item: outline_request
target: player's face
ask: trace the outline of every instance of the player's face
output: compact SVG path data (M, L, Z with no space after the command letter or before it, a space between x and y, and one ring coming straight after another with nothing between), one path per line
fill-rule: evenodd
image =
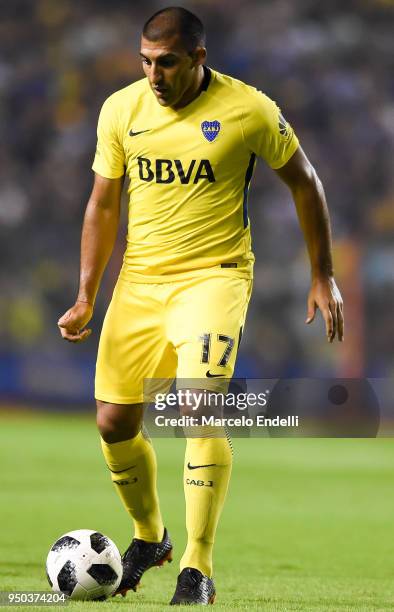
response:
M198 66L202 63L202 54L198 50L190 55L182 46L178 36L167 40L153 42L142 37L140 55L142 59L143 69L155 96L160 105L176 108L181 107L196 83Z

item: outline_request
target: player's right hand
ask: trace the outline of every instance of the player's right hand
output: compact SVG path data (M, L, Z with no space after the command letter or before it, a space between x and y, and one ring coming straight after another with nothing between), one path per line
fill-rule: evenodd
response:
M86 340L90 335L92 330L90 328L84 329L86 325L90 320L93 314L93 306L85 302L78 301L58 320L58 326L63 339L75 343Z

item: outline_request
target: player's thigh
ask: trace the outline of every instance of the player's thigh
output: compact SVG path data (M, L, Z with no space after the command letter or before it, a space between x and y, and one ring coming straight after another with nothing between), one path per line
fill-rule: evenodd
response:
M119 279L105 318L100 339L96 368L95 395L96 399L115 404L136 404L144 402L144 379L175 376L176 367L176 354L171 348L166 337L163 312L163 304L160 287L128 282Z
M178 292L174 298L171 310L171 338L176 348L178 358L177 379L197 379L232 378L240 339L245 320L251 290L251 280L233 277L209 277L191 282Z

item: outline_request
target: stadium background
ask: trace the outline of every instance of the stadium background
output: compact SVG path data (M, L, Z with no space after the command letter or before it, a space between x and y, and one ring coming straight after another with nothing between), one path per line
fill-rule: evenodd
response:
M142 75L137 52L141 24L165 2L118 0L14 0L0 5L0 590L48 589L43 566L48 547L65 531L88 526L108 534L123 551L129 540L129 520L118 506L103 463L93 417L93 370L100 326L122 258L125 224L101 290L93 323L94 333L88 342L74 347L61 340L56 325L58 317L71 305L77 290L80 230L84 208L92 182L91 168L98 111L107 95ZM209 64L261 88L281 105L325 184L333 226L336 276L344 296L347 324L345 344L327 345L320 316L312 326L304 326L309 275L306 254L289 193L261 161L256 170L248 203L256 260L254 293L240 355L237 374L270 377L364 377L392 381L394 368L393 209L393 4L389 0L297 1L203 0L181 3L199 14L207 26ZM346 611L392 610L394 605L393 566L393 447L391 439L369 440L235 439L234 475L219 531L215 557L219 609ZM160 497L164 516L176 545L175 557L178 561L185 542L181 472L184 441L157 439ZM161 610L171 596L177 573L177 562L157 576L153 570L147 574L140 594L109 603L149 611ZM97 605L74 605L74 609L97 609Z
M207 26L208 64L258 87L276 100L293 126L325 185L333 226L336 275L345 299L347 324L345 345L326 345L321 317L310 327L304 326L309 269L304 246L289 193L261 160L257 167L250 192L249 207L256 258L254 293L238 363L238 374L265 377L391 377L394 370L393 230L394 226L392 158L394 122L392 68L392 2L371 1L317 3L310 0L263 2L248 0L220 0L182 3L199 14ZM2 263L0 275L0 398L57 405L65 402L91 402L95 354L101 323L121 261L125 240L125 225L102 286L93 323L94 335L87 343L74 347L60 341L56 321L72 303L77 292L80 230L84 208L92 182L91 164L95 145L96 122L101 103L111 92L142 76L138 52L141 25L150 14L167 3L91 0L75 3L68 0L15 1L1 4L0 45L0 255Z

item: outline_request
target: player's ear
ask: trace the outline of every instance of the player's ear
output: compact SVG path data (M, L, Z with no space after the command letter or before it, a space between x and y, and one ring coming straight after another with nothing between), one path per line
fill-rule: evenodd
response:
M196 67L203 64L205 62L207 55L207 51L205 47L197 47L192 53L192 67Z

